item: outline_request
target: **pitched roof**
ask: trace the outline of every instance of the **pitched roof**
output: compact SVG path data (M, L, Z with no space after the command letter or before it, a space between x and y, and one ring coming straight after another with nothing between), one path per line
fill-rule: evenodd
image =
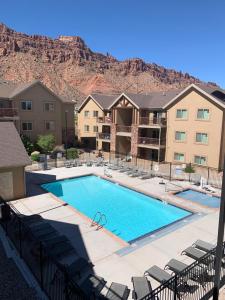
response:
M215 86L215 87L210 86L202 85L191 84L180 92L180 93L170 100L163 108L165 109L173 105L173 103L177 100L184 94L194 89L195 90L209 98L212 101L224 109L225 107L225 92L224 90L220 88Z
M110 108L119 100L121 96L125 96L129 100L139 109L139 108L146 109L161 109L166 104L174 97L178 94L179 94L180 90L169 90L171 91L161 92L154 92L147 94L139 94L127 93L123 93L116 99L114 101L111 105Z
M39 84L41 85L52 94L58 98L61 101L65 103L71 103L75 104L72 101L72 99L68 99L67 97L57 95L40 81L38 80L34 80L30 82L24 83L17 83L9 81L4 80L0 80L0 98L4 98L11 99L18 95L27 89L35 85L35 84Z
M0 122L0 168L16 167L29 165L31 162L25 149L16 128L15 127L13 123L14 122Z
M91 98L102 110L106 110L110 108L109 107L118 96L118 94L112 95L94 93L89 95L85 98L85 99L81 104L78 111L80 111L85 105L89 100Z

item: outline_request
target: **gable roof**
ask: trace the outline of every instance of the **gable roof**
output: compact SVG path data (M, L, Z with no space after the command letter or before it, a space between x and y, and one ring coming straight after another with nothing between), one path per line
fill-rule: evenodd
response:
M0 98L4 98L11 99L17 96L21 93L25 91L33 86L37 84L41 85L41 86L54 96L58 98L61 102L70 103L73 101L65 97L57 95L40 81L38 80L34 80L30 82L24 83L17 83L9 81L4 80L0 80Z
M13 122L0 122L0 168L16 167L29 165L31 162L26 151L18 133L17 130L14 125Z
M185 94L193 90L194 90L198 92L207 97L216 104L223 108L224 110L225 106L225 91L217 87L212 87L203 85L199 85L191 84L183 90L177 95L168 102L163 108L166 109L172 106L174 103L176 101Z
M117 96L118 98L118 94L116 95L111 95L94 93L89 95L85 98L85 99L81 104L78 110L80 112L82 108L86 105L87 102L91 99L98 105L100 109L104 110L108 110L110 105L114 101Z
M162 109L166 103L167 104L175 95L179 94L180 90L169 90L171 91L161 92L154 92L147 94L141 94L127 93L123 93L118 97L114 101L109 108L112 108L119 100L122 96L126 97L137 109L143 108L141 109Z

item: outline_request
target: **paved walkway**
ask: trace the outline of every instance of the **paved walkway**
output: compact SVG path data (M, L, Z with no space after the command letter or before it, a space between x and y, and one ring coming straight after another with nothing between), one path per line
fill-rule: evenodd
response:
M181 251L192 244L196 239L200 238L210 242L215 243L216 239L218 222L218 211L202 207L176 197L165 192L165 186L158 183L162 180L158 178L149 179L145 181L135 178L131 178L124 174L113 172L113 179L123 184L128 185L141 191L153 194L169 202L175 203L193 210L197 213L197 218L186 220L182 225L167 232L163 235L159 233L145 241L145 243L132 246L128 245L102 230L97 231L92 227L90 227L90 220L85 218L69 206L62 206L58 199L49 193L44 193L38 185L39 183L59 179L82 175L92 173L103 175L105 170L100 167L79 167L67 169L65 168L54 169L43 172L40 171L29 175L29 192L31 196L14 202L15 207L22 213L27 214L39 213L61 232L68 236L80 255L92 260L95 266L94 269L96 273L104 277L109 284L113 281L128 285L131 289L131 276L142 276L146 269L155 264L162 267L172 258L177 258L187 263L192 263L192 260L180 255ZM152 286L155 287L159 284L151 279ZM123 251L124 247L130 251Z

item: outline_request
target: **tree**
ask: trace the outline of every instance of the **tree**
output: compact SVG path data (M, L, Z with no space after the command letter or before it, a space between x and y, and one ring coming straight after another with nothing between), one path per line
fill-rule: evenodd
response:
M24 146L29 156L34 150L34 145L29 137L25 135L22 135L20 136Z
M37 140L37 144L46 155L47 153L52 151L54 149L55 143L55 139L54 135L50 134L46 134L48 135L39 135Z
M70 159L75 159L79 157L78 150L74 148L69 148L67 151L67 158Z

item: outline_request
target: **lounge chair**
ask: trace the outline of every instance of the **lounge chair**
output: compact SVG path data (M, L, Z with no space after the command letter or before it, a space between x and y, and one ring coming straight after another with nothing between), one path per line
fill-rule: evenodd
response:
M43 219L40 215L35 214L35 215L26 216L22 216L20 217L23 223L28 226L33 224L38 223L44 220Z
M131 170L126 172L127 175L130 175L135 173L139 170L136 168L135 168L131 169Z
M104 297L105 299L118 300L127 300L129 296L130 291L127 286L119 283L113 282L112 283L108 289L106 296Z
M144 272L144 276L149 276L156 280L157 281L161 283L163 283L167 281L172 278L172 275L168 273L164 270L155 265L153 266Z
M31 226L29 227L31 234L37 238L37 239L41 240L41 238L52 233L53 233L57 232L55 228L54 228L50 225L46 223L41 223L43 224Z
M70 242L63 242L65 243L60 243L60 246L58 247L51 248L50 252L49 250L49 255L55 258L56 259L62 259L60 258L65 257L71 254L73 254L77 255L77 252Z
M138 177L142 176L147 175L147 173L143 171L138 171L130 175L132 177Z
M185 255L197 261L201 260L206 254L206 253L200 250L193 247L189 247L187 248L181 252L181 255Z
M80 279L81 275L81 273L86 270L91 269L94 265L88 260L82 257L79 257L69 265L64 265L64 268L65 266L67 272L70 277L71 278L75 278L77 275Z
M146 277L132 277L131 280L133 284L133 287L132 298L136 300L141 299L147 295L152 291L152 288L150 283L147 279Z
M210 243L206 242L202 240L196 240L198 241L194 242L192 246L196 248L205 252L209 252L214 249L215 249L216 246Z
M132 170L132 168L130 167L124 167L118 171L121 173L124 173Z
M140 176L140 179L149 179L153 177L154 176L154 172L152 171L148 172L147 174Z
M70 168L74 166L73 165L72 161L66 160L68 161L65 161L64 165L66 168Z
M95 275L89 275L79 286L88 298L89 297L93 296L97 296L99 295L106 284L106 282L103 277L102 277Z

